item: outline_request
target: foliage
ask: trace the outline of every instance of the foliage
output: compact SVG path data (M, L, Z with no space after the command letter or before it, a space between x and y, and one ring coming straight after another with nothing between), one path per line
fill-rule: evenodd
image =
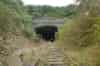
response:
M0 14L0 32L10 32L14 31L12 32L16 31L17 26L19 26L20 19L17 17L16 12L15 12L7 7L7 6L4 5L6 4L0 3L0 9L1 7Z
M73 21L66 21L66 23L59 31L59 38L58 42L61 48L62 45L64 50L65 47L64 53L65 51L67 57L68 55L69 54L71 56L68 52L73 52L70 54L78 54L78 56L73 55L75 56L71 57L76 60L79 60L77 61L75 62L79 64L81 63L79 62L83 63L84 66L87 66L87 64L90 64L90 66L92 65L95 66L99 66L100 64L100 52L97 51L100 51L100 44L99 46L100 42L99 43L100 39L100 29L99 31L100 25L100 16L99 12L100 8L99 3L100 5L100 1L94 0L88 1L90 0L78 0L79 4L78 7L79 11L79 15L75 18L71 19Z
M0 22L1 20L0 26L0 30L3 30L1 32L5 31L12 32L16 33L16 29L23 32L22 33L24 32L22 31L29 32L29 34L33 33L32 30L33 32L32 25L32 16L30 16L24 8L24 6L21 0L8 0L10 1L6 0L1 0L0 3L1 4L0 9L1 7L0 14L1 17Z
M30 15L39 16L45 16L46 14L46 16L59 17L68 17L74 15L78 14L77 13L75 8L76 6L77 5L72 5L74 4L68 6L62 7L54 7L45 5L43 6L35 6L29 5L25 7L28 12Z

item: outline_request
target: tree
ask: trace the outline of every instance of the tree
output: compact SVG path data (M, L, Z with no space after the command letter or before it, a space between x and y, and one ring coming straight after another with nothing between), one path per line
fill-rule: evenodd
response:
M100 11L99 3L100 5L100 1L98 0L90 0L92 1L86 0L77 0L75 1L79 2L79 7L78 7L81 13L90 15L91 16L95 16L93 17L98 16L100 15L99 13Z
M76 18L72 20L73 21L69 23L72 23L72 27L71 24L69 27L68 25L64 26L62 30L60 31L64 30L63 31L62 33L64 33L60 35L63 36L61 40L63 41L61 42L67 43L66 46L68 44L75 47L75 45L78 45L76 47L80 47L80 48L84 47L85 48L90 46L93 45L97 44L97 40L99 40L97 37L97 33L98 35L99 31L97 31L97 24L99 27L99 14L100 10L99 12L100 7L98 6L100 2L96 0L90 0L92 1L86 0L77 0L81 3L78 5L78 8L80 12L80 13ZM67 28L69 29L66 29Z

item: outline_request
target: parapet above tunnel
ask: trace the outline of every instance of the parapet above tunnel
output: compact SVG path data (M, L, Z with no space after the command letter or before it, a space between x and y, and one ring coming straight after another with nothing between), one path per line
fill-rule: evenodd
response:
M48 17L44 16L46 17L41 17L33 19L33 28L36 28L42 26L49 26L47 25L51 26L55 26L59 27L63 25L65 21L65 19L63 18L58 18Z

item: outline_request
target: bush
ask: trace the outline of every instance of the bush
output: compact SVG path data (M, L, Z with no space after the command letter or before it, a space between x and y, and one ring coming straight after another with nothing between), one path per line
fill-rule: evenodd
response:
M20 22L21 22L19 18L18 18L16 14L18 14L16 12L11 9L8 8L5 4L1 3L0 4L0 9L1 7L0 14L0 32L6 32L4 33L9 32L16 32L16 30L18 27Z
M81 48L85 48L89 46L93 45L97 42L95 40L97 37L96 36L94 27L96 20L94 20L90 17L83 17L76 19L72 20L72 22L68 22L60 29L59 36L60 36L59 39L62 43L63 44L67 46L65 47L69 47L73 48L73 47L78 49Z

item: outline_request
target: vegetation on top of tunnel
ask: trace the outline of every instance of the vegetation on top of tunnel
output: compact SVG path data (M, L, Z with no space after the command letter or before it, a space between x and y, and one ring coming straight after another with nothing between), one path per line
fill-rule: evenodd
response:
M59 18L64 17L70 17L74 16L78 13L76 7L75 9L76 5L72 4L64 7L58 7L46 6L48 5L41 6L29 5L25 7L29 14L34 16L35 17L44 16L57 17L61 17Z

